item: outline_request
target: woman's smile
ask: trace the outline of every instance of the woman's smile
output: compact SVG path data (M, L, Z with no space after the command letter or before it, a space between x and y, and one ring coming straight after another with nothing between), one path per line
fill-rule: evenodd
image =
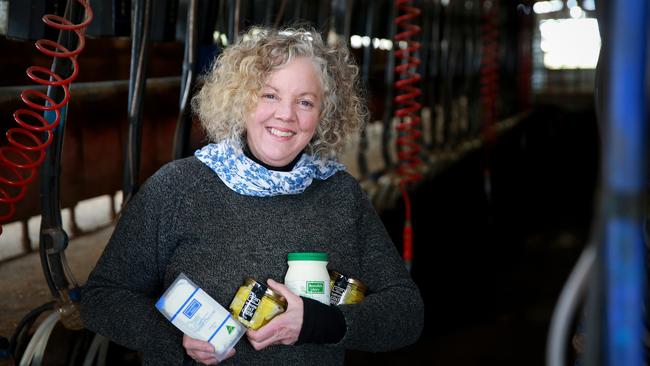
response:
M279 128L270 127L266 129L273 135L282 138L287 139L295 135L296 133L292 131L288 130L281 129Z

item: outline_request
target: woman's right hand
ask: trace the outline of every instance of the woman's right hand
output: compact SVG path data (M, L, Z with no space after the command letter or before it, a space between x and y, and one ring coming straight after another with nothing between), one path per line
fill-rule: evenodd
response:
M214 351L214 347L208 342L195 339L184 334L182 343L184 348L186 349L186 353L194 360L197 362L208 365L215 365L219 362L216 357ZM231 357L235 354L234 348L229 351L224 360Z

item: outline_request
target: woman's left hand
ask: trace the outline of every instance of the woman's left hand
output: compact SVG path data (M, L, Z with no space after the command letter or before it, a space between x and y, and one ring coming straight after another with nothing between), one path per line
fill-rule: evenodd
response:
M184 333L182 344L185 349L187 354L196 362L207 365L215 365L219 363L214 352L214 346L208 342L193 338L185 334ZM224 360L231 357L235 354L235 348L229 350Z
M277 344L290 345L294 344L298 339L302 327L303 319L303 302L301 298L290 291L285 285L270 279L266 282L270 288L286 298L288 304L287 310L274 318L267 324L257 330L247 330L247 336L255 350L262 350L268 346Z

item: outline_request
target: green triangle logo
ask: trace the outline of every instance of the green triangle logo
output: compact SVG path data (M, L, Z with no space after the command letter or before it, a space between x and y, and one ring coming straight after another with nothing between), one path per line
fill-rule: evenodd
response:
M229 335L230 335L235 328L235 327L230 325L226 325L226 328Z

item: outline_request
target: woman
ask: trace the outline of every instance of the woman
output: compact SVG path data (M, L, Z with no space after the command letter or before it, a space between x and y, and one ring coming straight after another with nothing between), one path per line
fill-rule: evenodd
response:
M368 114L358 92L357 69L345 48L325 46L317 32L298 29L276 30L254 29L220 55L192 103L212 142L189 158L171 162L154 174L126 207L110 241L83 291L82 314L87 327L125 346L141 351L146 364L217 364L211 344L182 335L153 307L156 300L181 271L226 308L245 277L268 281L268 285L288 299L288 310L257 331L250 331L221 364L312 365L343 365L345 349L387 351L415 342L423 325L423 306L419 291L409 276L381 222L355 179L333 158L349 137L359 130ZM280 282L287 270L288 252L319 251L329 253L329 267L363 281L370 288L367 298L357 305L328 306L293 294Z

